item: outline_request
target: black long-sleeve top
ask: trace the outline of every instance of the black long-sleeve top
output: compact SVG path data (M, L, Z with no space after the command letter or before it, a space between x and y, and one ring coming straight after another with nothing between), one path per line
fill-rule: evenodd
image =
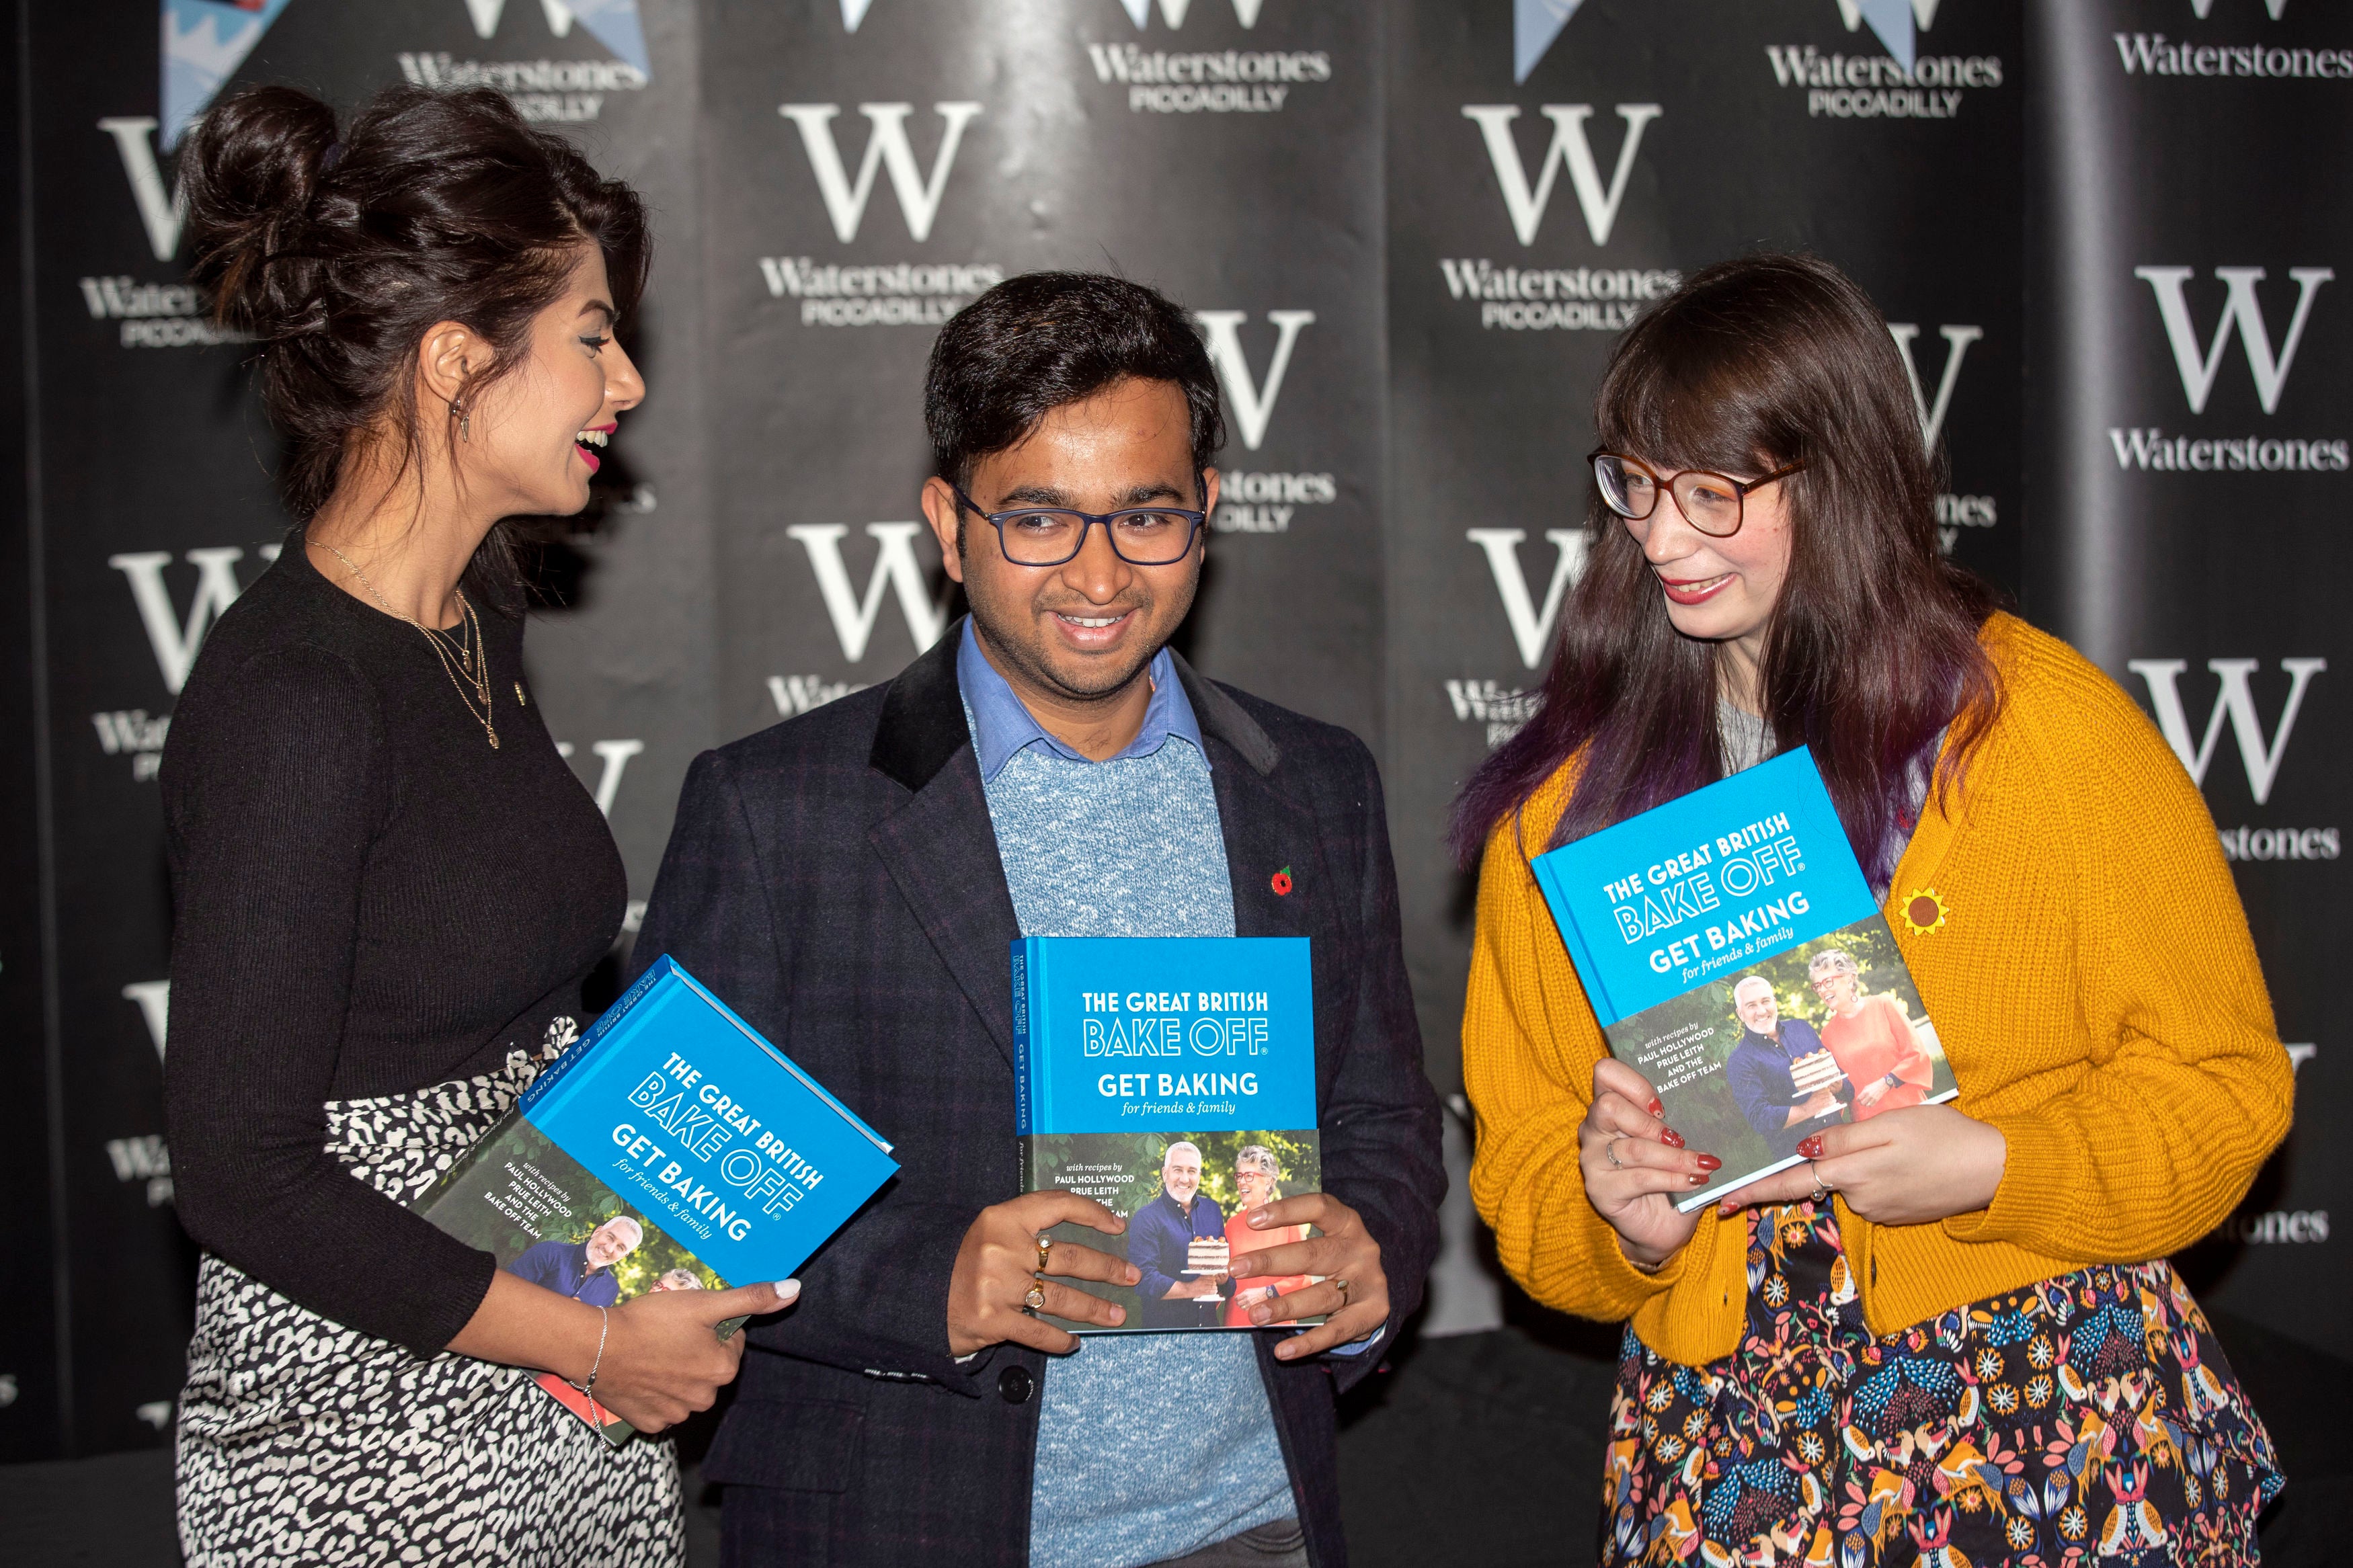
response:
M522 675L522 622L477 605L489 649L496 750L419 630L332 585L310 564L298 535L209 634L175 710L161 773L175 907L165 1097L179 1215L195 1239L254 1278L330 1319L427 1355L443 1349L488 1292L494 1262L356 1179L325 1150L325 1102L400 1094L498 1068L511 1047L537 1050L549 1020L578 1011L581 980L610 946L627 904L626 873L596 805L556 752Z

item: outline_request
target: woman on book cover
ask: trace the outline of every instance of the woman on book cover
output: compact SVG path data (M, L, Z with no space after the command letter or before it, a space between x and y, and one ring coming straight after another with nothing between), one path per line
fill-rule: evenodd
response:
M1311 1226L1300 1225L1253 1229L1249 1223L1250 1213L1282 1197L1279 1160L1268 1147L1250 1143L1237 1152L1234 1177L1238 1198L1236 1212L1225 1222L1224 1232L1235 1267L1231 1271L1238 1287L1227 1304L1224 1321L1227 1327L1250 1328L1250 1308L1310 1284L1309 1276L1251 1277L1239 1263L1244 1254L1274 1246L1308 1240Z
M1860 967L1851 952L1831 946L1814 955L1809 965L1810 979L1827 1013L1818 1033L1851 1086L1852 1117L1858 1121L1921 1103L1933 1089L1934 1063L1899 1001L1888 993L1863 994Z
M1841 1563L2066 1562L2122 1533L2221 1564L2257 1562L2256 1516L2284 1484L2271 1443L2169 1257L2225 1220L2289 1125L2293 1082L2242 908L2197 786L2131 698L2076 651L1997 608L1993 593L1939 550L1940 457L1924 448L1913 385L1884 318L1852 280L1817 258L1757 253L1696 272L1620 339L1598 395L1587 566L1563 615L1535 716L1490 756L1458 801L1454 847L1482 871L1462 1060L1481 1132L1470 1185L1511 1272L1546 1305L1628 1325L1610 1423L1601 1557L1612 1564L1678 1558ZM1723 1166L1666 1123L1652 1085L1609 1054L1528 859L1800 744L1809 747L1938 1033L1960 1094L1955 1103L1879 1103L1875 1114L1807 1136L1796 1164L1689 1214L1674 1206ZM1887 1061L1910 1100L1915 1067Z
M609 950L624 916L626 875L600 812L551 740L522 664L523 592L507 518L579 513L610 439L646 388L614 331L641 291L649 242L641 202L491 90L386 89L342 126L327 103L290 88L253 88L220 100L194 130L178 164L198 285L258 347L292 531L274 563L210 631L180 699L161 773L175 910L167 1111L180 1219L204 1249L176 1441L181 1542L193 1566L335 1560L671 1565L684 1556L681 1482L670 1444L607 1445L536 1383L551 1373L643 1431L709 1407L743 1352L715 1324L782 1306L797 1287L652 1293L612 1306L585 1250L569 1293L527 1281L404 1206L495 1123L577 1027L583 979Z

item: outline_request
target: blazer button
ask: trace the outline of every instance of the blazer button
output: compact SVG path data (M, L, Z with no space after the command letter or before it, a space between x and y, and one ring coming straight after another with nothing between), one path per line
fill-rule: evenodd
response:
M1024 1404L1031 1397L1036 1386L1036 1378L1028 1368L1017 1364L1003 1369L997 1382L998 1392L1005 1402L1017 1405Z

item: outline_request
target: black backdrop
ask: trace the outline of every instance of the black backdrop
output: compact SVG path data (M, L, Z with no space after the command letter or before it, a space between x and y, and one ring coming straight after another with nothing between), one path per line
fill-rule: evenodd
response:
M633 337L654 396L627 425L589 526L549 549L530 656L535 689L613 826L642 899L693 752L893 673L956 612L917 522L919 369L938 321L997 277L1042 265L1112 268L1161 285L1200 313L1227 384L1234 434L1207 587L1184 646L1208 671L1358 730L1383 756L1431 1075L1452 1092L1470 899L1438 847L1444 803L1464 772L1519 720L1580 549L1590 388L1618 330L1682 274L1755 244L1809 247L1854 271L1883 304L1916 371L1925 437L1950 452L1947 544L2126 683L2202 781L2248 901L2303 1090L2320 1109L2193 1266L2211 1299L2314 1345L2353 1355L2344 1256L2327 1217L2350 1178L2339 1146L2310 1134L2347 1097L2318 981L2339 951L2335 582L2348 484L2347 161L2353 21L2302 0L87 0L68 8L16 0L0 89L0 197L16 219L0 273L20 318L0 351L0 461L23 479L0 506L0 934L1 1458L162 1444L179 1381L193 1259L174 1219L160 1103L168 924L153 771L185 661L283 529L241 347L207 330L181 275L169 142L220 81L294 80L347 105L383 82L488 80L645 191L659 213L656 283Z

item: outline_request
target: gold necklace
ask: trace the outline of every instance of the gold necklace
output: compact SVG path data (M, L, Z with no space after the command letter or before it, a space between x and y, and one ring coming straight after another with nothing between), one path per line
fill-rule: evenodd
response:
M331 543L320 542L344 564L387 614L412 626L425 637L470 714L483 726L491 747L496 751L500 743L492 721L492 697L488 668L487 647L475 611L460 589L455 591L461 611L458 650L454 659L446 637L395 608L353 561Z

